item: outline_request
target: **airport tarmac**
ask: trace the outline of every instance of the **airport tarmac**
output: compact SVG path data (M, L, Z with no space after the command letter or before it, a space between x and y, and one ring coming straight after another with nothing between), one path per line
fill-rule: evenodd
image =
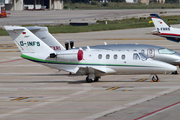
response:
M121 120L138 120L143 119L152 120L156 119L161 120L170 120L168 119L178 120L180 116L178 112L180 108L180 75L158 75L160 78L160 82L155 83L151 82L151 78L149 74L137 75L111 75L102 77L99 82L87 83L85 81L85 76L76 76L70 75L66 72L54 70L33 62L25 60L20 57L21 54L9 36L0 37L0 105L0 120L25 120L23 119L32 120L92 120L96 119L101 120L110 120L114 119ZM157 36L153 36L149 34L155 27L147 28L107 31L91 32L85 33L63 34L55 34L53 35L57 40L63 44L67 40L74 40L76 46L84 46L100 44L106 42L109 44L122 43L138 43L158 45L172 49L180 53L179 44L177 43L171 42Z
M0 111L0 120L76 120L139 120L170 120L168 119L179 120L180 114L179 115L180 105L180 75L158 75L160 78L160 82L155 83L151 82L151 78L149 74L133 75L111 75L102 77L99 82L87 83L85 81L85 76L78 76L70 75L66 72L54 70L33 62L25 60L20 57L21 54L12 40L9 36L2 36L0 39ZM54 34L53 36L63 45L65 41L75 40L75 47L93 45L106 43L111 44L120 43L118 44L129 43L133 43L157 45L165 47L180 52L179 43L172 42L160 37L149 34L155 27L151 27L149 28L144 28L120 30L104 31L95 32L66 34ZM172 25L179 28L180 28L180 25ZM26 11L30 13L35 11ZM180 69L177 70L180 74Z
M47 25L52 24L50 25L57 24L68 24L71 22L87 22L91 24L93 24L97 21L95 20L111 20L128 18L137 17L135 18L145 17L149 17L149 14L154 13L158 14L162 13L164 13L160 15L179 15L180 10L178 9L133 9L119 9L115 10L54 10L48 11L50 10L42 11L7 11L7 13L11 13L10 14L8 18L1 18L0 20L0 24L1 26L6 25L42 25L46 24Z

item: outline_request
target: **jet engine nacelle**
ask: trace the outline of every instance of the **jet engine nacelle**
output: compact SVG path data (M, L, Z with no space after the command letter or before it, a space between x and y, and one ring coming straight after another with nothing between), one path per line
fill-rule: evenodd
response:
M68 50L66 51L62 51L62 53L58 53L57 56L58 61L72 62L72 61L76 62L74 61L81 61L83 58L83 51L81 50Z

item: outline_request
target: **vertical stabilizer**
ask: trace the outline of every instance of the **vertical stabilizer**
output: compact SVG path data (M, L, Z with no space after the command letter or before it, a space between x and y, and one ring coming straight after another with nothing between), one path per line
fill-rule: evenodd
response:
M165 31L169 31L170 30L170 26L165 23L158 15L159 14L150 14L151 18L152 19L154 24L157 31L161 32Z
M57 52L58 51L65 50L65 48L52 36L49 32L47 27L33 26L29 27L26 27L26 28L36 35L36 36L44 42L55 51Z
M22 53L22 54L27 55L27 56L36 58L41 59L47 59L45 58L49 57L49 55L53 53L55 54L55 51L53 50L41 40L26 28L25 27L13 26L4 26L4 27L7 31L18 47Z

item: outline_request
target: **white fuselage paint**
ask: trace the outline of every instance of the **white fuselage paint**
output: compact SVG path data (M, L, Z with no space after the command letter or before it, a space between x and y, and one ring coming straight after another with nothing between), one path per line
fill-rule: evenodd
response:
M119 51L99 50L83 50L83 59L80 61L74 59L74 57L72 61L69 59L59 61L59 55L57 55L57 58L49 59L47 60L55 61L59 62L55 64L52 62L51 62L43 64L49 67L61 70L70 71L68 72L73 72L72 68L73 69L75 74L78 70L81 71L77 68L85 68L89 67L94 69L98 71L100 71L104 74L116 73L125 74L129 74L148 73L156 74L159 73L167 73L173 71L171 70L176 70L176 67L166 63L154 60L153 60L149 58L146 60L142 60L142 59L137 52L130 52L126 51L126 52ZM141 59L133 59L133 54L138 54L138 55L140 58ZM68 50L68 52L72 51L73 54L75 50ZM124 59L121 57L125 56L125 58ZM66 51L62 51L65 53L66 53ZM99 57L102 56L102 58ZM71 69L72 71L69 70ZM108 57L109 55L109 59Z

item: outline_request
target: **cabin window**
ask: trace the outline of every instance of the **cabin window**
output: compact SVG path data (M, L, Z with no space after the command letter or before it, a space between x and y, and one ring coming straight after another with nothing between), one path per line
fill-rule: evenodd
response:
M175 51L165 48L157 50L159 51L159 54L174 54L175 52Z
M118 59L116 58L118 57L116 53L114 56L114 59Z
M106 59L109 59L110 57L110 55L108 53L106 56Z
M133 59L136 60L140 60L140 58L138 54L136 53L133 54Z
M123 61L125 59L125 55L122 55L121 58Z
M102 59L102 54L99 54L98 57L100 59Z

